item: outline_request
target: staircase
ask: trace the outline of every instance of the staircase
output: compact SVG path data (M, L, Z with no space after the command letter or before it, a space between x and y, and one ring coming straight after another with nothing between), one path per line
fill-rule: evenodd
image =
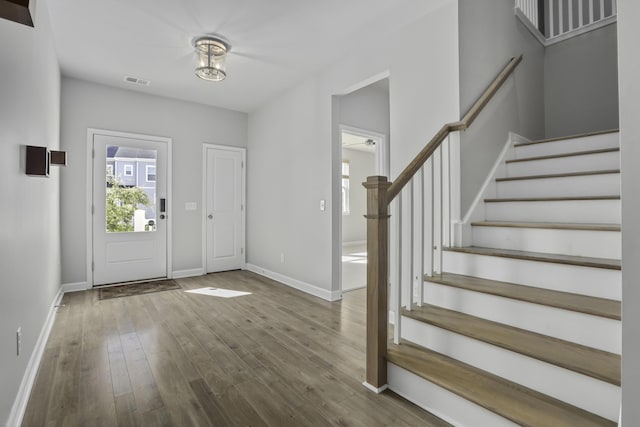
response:
M439 273L426 276L418 301L401 308L400 335L386 350L388 385L390 389L457 426L617 426L620 404L621 302L620 163L618 133L612 131L561 139L515 142L506 150L466 226L471 245L443 248Z

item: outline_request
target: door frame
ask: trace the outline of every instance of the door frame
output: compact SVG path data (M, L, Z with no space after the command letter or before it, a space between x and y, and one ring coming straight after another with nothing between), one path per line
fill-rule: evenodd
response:
M86 260L87 288L94 288L93 263L93 216L92 212L93 200L93 184L94 164L93 141L95 135L101 135L142 140L163 143L167 144L167 173L166 194L167 202L166 211L167 223L166 246L166 276L169 280L173 277L172 266L172 203L172 138L140 134L92 128L88 128L87 133L86 156L86 218Z
M389 148L386 135L378 132L343 124L339 124L340 136L341 139L342 133L346 133L367 138L371 138L376 140L375 156L376 168L376 175L389 176L389 155L388 157Z
M374 154L375 160L375 174L382 176L389 176L390 162L389 153L390 148L388 142L389 140L385 134L365 129L343 124L339 124L338 128L340 133L339 140L341 151L340 160L342 163L342 134L346 133L376 140L376 146ZM340 273L339 280L339 289L341 293L343 292L342 259L344 246L342 241L343 237L343 216L340 203L340 212L338 232L338 238L340 246L340 260L339 269Z
M242 270L246 269L247 246L246 241L246 214L247 210L246 197L246 184L247 168L246 155L247 149L242 147L229 146L210 143L203 143L202 156L202 191L201 206L202 228L202 270L203 274L207 274L207 214L206 210L207 204L207 149L213 149L240 152L242 164L241 183L241 202L243 207L242 212L241 225L241 237L243 244L242 260L241 264Z

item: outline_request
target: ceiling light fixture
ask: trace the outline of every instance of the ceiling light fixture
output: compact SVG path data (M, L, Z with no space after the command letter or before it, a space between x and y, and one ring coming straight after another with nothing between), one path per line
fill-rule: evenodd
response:
M196 39L194 43L198 57L199 65L196 69L196 75L202 79L212 81L221 81L226 78L225 63L226 57L229 47L227 43L215 37L207 36Z

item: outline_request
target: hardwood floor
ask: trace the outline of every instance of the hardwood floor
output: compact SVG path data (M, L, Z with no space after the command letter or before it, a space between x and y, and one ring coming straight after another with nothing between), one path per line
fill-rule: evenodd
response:
M361 384L364 377L365 290L347 293L341 302L330 303L304 294L252 273L238 271L177 280L183 288L217 287L252 292L252 295L228 299L192 294L178 290L100 301L95 291L66 294L49 338L22 426L139 426L441 426L448 425L389 391L379 395L367 391Z

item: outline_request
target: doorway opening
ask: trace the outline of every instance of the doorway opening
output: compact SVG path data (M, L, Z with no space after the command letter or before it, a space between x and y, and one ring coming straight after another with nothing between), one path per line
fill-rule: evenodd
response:
M339 97L339 116L341 177L340 182L340 230L339 234L340 262L340 290L346 292L366 287L367 255L366 238L366 191L362 184L368 176L379 175L387 176L389 168L389 78L385 78Z

